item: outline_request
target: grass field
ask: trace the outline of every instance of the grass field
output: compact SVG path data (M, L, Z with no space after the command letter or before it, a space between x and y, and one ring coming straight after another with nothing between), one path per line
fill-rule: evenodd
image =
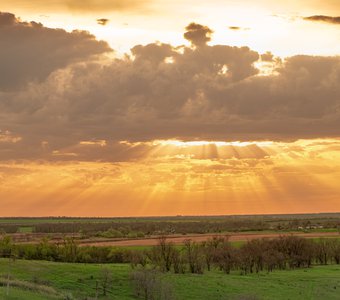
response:
M10 288L10 292L8 296L6 293L6 288L4 287L0 287L0 299L9 300L47 300L58 299L58 298L44 294L39 293L17 288Z
M339 299L340 291L340 266L333 265L331 266L319 266L308 269L303 269L291 271L278 271L268 274L264 272L259 274L252 274L247 276L241 275L235 272L230 275L226 275L218 271L207 272L202 275L182 274L184 275L168 274L162 275L163 279L171 284L177 300L198 299L247 299L246 296L255 296L259 299ZM7 270L10 269L11 280L15 280L18 284L14 287L10 286L8 298L6 294L6 287L0 287L0 299L8 300L15 299L25 300L56 299L64 299L68 295L70 299L83 299L90 296L94 297L96 290L96 281L99 281L99 290L101 295L100 283L102 279L103 265L89 264L78 264L56 263L41 261L30 261L18 260L10 264L4 259L0 259L0 276L4 282L7 275ZM99 299L134 299L133 286L130 280L130 266L125 264L116 264L112 265L104 265L111 271L112 279L107 297L100 296ZM48 293L49 289L56 293ZM29 286L27 290L27 281Z
M133 299L132 294L133 290L130 281L130 266L122 264L108 265L85 264L56 263L41 261L32 261L18 260L10 264L10 270L11 277L21 281L25 281L36 282L47 286L52 287L62 295L71 295L76 299L81 299L87 296L94 296L96 289L96 281L101 282L101 274L104 267L109 267L112 272L112 280L114 283L109 290L107 299ZM0 259L0 276L6 274L9 268L8 264L8 260ZM26 298L29 299L36 299L34 298Z
M269 274L265 273L242 276L238 274L225 275L218 272L208 272L202 276L192 275L177 276L171 275L169 280L174 283L178 299L236 299L248 296L257 296L257 299L316 299L339 299L340 291L340 267L330 266L329 267L319 266L308 270L278 271Z

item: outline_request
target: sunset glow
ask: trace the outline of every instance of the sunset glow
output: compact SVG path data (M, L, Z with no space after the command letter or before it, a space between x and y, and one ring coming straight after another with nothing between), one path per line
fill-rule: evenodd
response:
M4 0L0 6L0 216L140 216L334 212L340 211L340 24L335 17L340 15L340 1L280 1L258 0L227 1L215 0L211 2L154 0L146 1L80 1Z

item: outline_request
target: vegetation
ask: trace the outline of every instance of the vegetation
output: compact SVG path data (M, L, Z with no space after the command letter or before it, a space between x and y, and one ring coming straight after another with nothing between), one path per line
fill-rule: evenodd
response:
M11 282L9 295L11 295L12 289L29 291L41 295L48 295L48 297L57 297L57 299L84 299L92 297L94 300L96 296L101 299L133 299L133 288L130 278L130 268L128 264L102 265L94 264L55 263L43 261L37 261L17 260L10 266L11 280L15 280L18 284L13 287ZM0 278L4 278L7 283L8 259L0 259ZM6 293L6 285L1 289ZM42 290L43 285L47 290ZM47 289L52 289L49 293ZM18 298L22 300L27 298Z
M210 299L252 300L261 299L337 299L340 286L340 238L309 239L288 235L270 239L260 239L231 243L227 234L221 236L222 232L259 230L284 233L292 230L315 231L338 231L339 222L339 214L309 216L256 216L234 217L182 217L130 219L65 219L61 218L43 219L0 219L0 258L0 299L136 299L155 300ZM128 239L160 235L157 246L150 247L105 247L83 246L79 244L79 238ZM174 233L221 233L203 242L196 242L187 238L182 245L175 245L167 240L167 236ZM35 237L33 244L31 236Z
M239 247L234 247L229 243L228 238L216 237L200 243L193 242L190 240L186 240L183 249L175 248L171 243L167 242L165 237L160 238L159 244L150 251L146 251L138 256L136 260L131 263L135 267L139 265L145 267L148 262L158 269L164 272L184 273L187 272L191 273L202 274L205 270L218 269L229 275L232 270L240 271L241 274L258 273L262 271L270 272L277 270L308 268L315 264L340 264L340 239L321 239L317 241L293 236L282 236L282 237L271 239L255 239L247 242Z
M161 282L161 289L171 291L173 299L179 300L194 299L192 300L211 299L223 300L228 299L236 300L247 299L283 299L324 299L333 300L338 299L340 284L340 265L327 265L325 266L317 266L307 269L283 270L269 273L264 272L241 275L239 271L233 271L227 276L221 271L214 269L207 271L202 275L187 273L183 274L165 273L154 273L157 286ZM98 264L87 264L59 263L39 261L16 260L11 266L11 274L15 280L32 284L44 285L55 290L59 295L47 294L42 291L10 286L9 297L6 296L6 287L0 286L0 299L8 300L15 299L25 300L74 299L96 299L96 285L98 281L98 299L110 299L129 300L137 298L135 281L129 264L108 264L104 266L111 271L112 280L107 289L107 296L105 297L100 283L103 266ZM0 259L0 277L7 276L8 259ZM137 272L142 271L138 268Z
M62 242L57 244L50 242L45 238L36 244L14 244L10 236L6 236L0 240L0 257L14 257L18 259L37 260L44 260L60 262L96 263L118 263L131 262L135 252L140 252L137 250L130 250L126 248L104 247L96 247L92 246L84 247L79 247L73 238L65 238Z
M311 231L315 230L320 231L339 230L340 226L340 214L314 214L310 215L274 215L252 216L218 216L196 217L181 217L129 218L0 218L0 232L7 233L37 233L46 234L76 234L83 238L93 237L116 238L138 238L153 235L218 233L244 231L302 231Z
M194 273L202 273L205 269L210 270L213 266L229 274L232 269L240 269L244 273L251 273L265 270L269 272L278 269L309 267L313 264L326 264L333 263L340 264L340 239L326 238L328 239L310 240L294 236L283 236L272 239L254 239L236 247L229 242L228 237L217 236L201 243L197 243L187 239L182 247L176 247L171 243L166 241L166 237L160 237L158 246L139 250L114 247L97 247L91 246L81 247L71 238L65 238L62 243L57 244L49 242L45 237L39 244L14 244L8 235L0 240L0 257L11 257L32 260L44 260L60 262L97 263L125 263L129 262L134 266L145 266L150 264L166 272L172 270L176 273L183 273L187 271Z

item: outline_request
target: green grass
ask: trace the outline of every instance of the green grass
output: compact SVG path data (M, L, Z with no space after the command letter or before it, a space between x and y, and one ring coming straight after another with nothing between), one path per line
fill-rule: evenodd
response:
M79 264L57 263L42 261L32 261L18 260L12 263L8 267L8 260L0 259L0 276L4 276L10 268L10 275L18 280L36 282L52 287L60 293L65 295L69 294L78 299L82 299L88 296L95 297L96 285L96 281L101 282L101 274L103 269L103 265L93 264ZM130 266L125 264L117 264L113 265L105 265L111 269L112 280L114 283L109 290L107 299L132 299L133 290L130 281Z
M6 287L0 287L0 299L7 300L54 300L58 298L44 294L39 293L11 287L9 291L9 292L8 296L6 292Z
M340 291L340 266L336 265L329 266L316 266L310 269L278 271L268 274L264 272L259 274L241 275L237 272L227 275L215 270L210 272L206 272L202 275L184 274L168 274L162 275L164 280L168 281L173 287L177 300L198 299L212 299L216 300L235 299L241 295L255 295L260 299L286 299L316 299L339 299ZM40 285L48 286L57 291L59 295L71 295L76 299L83 299L90 296L94 297L95 293L96 280L100 281L103 265L93 264L77 264L57 263L42 261L33 261L17 260L9 265L8 260L0 259L0 277L4 278L10 268L11 279L24 282L34 282ZM98 299L119 299L123 300L134 299L133 292L133 287L130 281L130 266L126 264L105 265L111 271L112 281L107 298L102 296ZM35 291L21 289L17 287L10 287L10 297L6 297L6 287L0 287L0 299L8 300L15 299L26 300L57 299L51 295L43 294L41 287Z
M340 266L319 266L310 269L278 271L268 274L264 272L260 274L253 274L245 276L237 273L226 275L219 272L206 272L203 276L186 274L184 275L166 275L166 279L174 284L178 299L236 299L242 295L253 295L258 297L258 299L294 299L309 300L316 299L339 299L340 291Z

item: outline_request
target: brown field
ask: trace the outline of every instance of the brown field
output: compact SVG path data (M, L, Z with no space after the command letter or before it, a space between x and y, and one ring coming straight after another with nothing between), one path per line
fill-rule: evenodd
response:
M335 237L340 237L339 232L317 232L313 233L287 233L283 234L277 233L270 233L266 234L260 233L247 234L237 233L228 234L229 240L232 241L245 241L253 239L266 238L273 238L286 235L291 235L308 238ZM152 238L134 239L107 240L103 241L98 240L94 241L81 241L81 245L86 246L150 246L158 244L158 240L157 236ZM195 235L167 236L167 241L171 242L175 244L183 244L185 240L189 239L193 241L200 242L204 241L215 236L227 236L224 234L198 234L200 235Z
M291 235L308 238L335 237L340 237L339 232L320 232L304 233L300 232L282 233L265 233L255 232L253 233L243 233L215 234L198 234L176 235L168 235L167 240L175 244L183 244L185 240L189 239L196 242L201 242L213 237L218 236L222 237L227 235L230 241L244 241L262 238L275 238L275 237ZM81 239L79 234L66 235L75 239L80 246L152 246L158 244L158 236L152 236L154 237L136 239L122 238L99 238ZM48 237L50 242L55 243L62 243L65 235L59 233L55 234L51 237L50 235L42 233L34 233L26 234L20 233L10 234L14 242L20 244L35 244L40 242L44 237Z

